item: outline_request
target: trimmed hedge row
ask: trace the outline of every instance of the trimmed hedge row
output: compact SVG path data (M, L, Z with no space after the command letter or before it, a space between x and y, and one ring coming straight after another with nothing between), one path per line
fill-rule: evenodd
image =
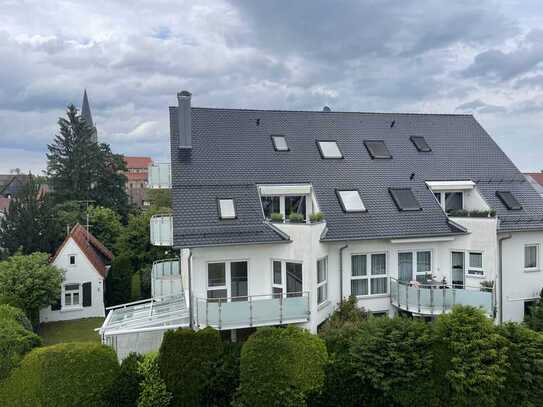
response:
M107 406L107 396L115 379L119 376L119 367L115 353L112 349L103 345L90 343L73 343L61 344L35 349L26 355L20 364L5 381L0 388L0 405L8 407L13 406L19 407L24 406L87 407L94 407Z

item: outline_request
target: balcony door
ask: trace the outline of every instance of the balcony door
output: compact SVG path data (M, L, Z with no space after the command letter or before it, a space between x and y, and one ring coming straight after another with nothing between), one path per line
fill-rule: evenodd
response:
M413 253L409 252L398 253L398 280L404 282L409 282L413 280Z
M454 288L464 288L465 280L464 282L465 274L465 257L464 252L452 252L451 278L452 284Z
M273 260L272 265L273 280L272 283L273 293L277 295L286 295L288 297L302 296L303 286L303 280L302 263L281 261L279 260Z
M248 294L248 266L247 261L234 261L230 262L216 262L208 264L207 300L222 301L246 301Z

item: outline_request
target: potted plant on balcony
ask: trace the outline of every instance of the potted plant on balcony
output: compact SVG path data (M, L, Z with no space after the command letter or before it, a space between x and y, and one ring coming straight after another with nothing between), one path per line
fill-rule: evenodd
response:
M272 213L270 216L271 221L274 222L283 222L283 215L280 213Z
M288 218L290 223L303 223L305 220L305 218L303 214L293 212L293 213L290 214Z
M481 287L481 291L486 292L492 292L494 287L494 281L493 281L483 280L485 281L481 281L480 285Z
M311 223L315 223L322 222L324 219L324 214L321 212L317 212L310 215L310 219Z

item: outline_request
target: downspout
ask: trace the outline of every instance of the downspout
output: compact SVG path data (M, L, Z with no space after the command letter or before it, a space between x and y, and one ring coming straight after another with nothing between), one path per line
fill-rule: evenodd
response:
M348 246L346 243L344 246L340 247L339 252L339 274L340 272L339 279L339 291L340 297L339 295L340 302L343 301L343 252Z
M499 311L498 318L499 324L503 324L503 273L502 244L504 240L509 240L512 236L511 232L506 235L498 238L498 259L499 265L498 269L499 275L498 274L499 286L499 299L498 297L499 305Z
M189 248L188 266L187 270L188 274L189 304L189 326L192 330L194 327L193 303L192 292L192 283L191 268L192 252Z

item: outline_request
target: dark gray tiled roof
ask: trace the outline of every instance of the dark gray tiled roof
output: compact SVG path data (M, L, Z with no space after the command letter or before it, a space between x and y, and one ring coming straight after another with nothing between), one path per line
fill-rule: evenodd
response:
M429 180L474 180L490 207L494 207L502 220L500 230L507 231L543 228L543 201L518 170L471 115L452 115L238 110L226 109L192 108L192 151L177 150L177 107L170 107L174 222L174 240L176 247L187 246L280 241L286 239L264 222L256 185L263 183L311 183L328 225L323 241L339 240L448 235L463 232L450 223L425 184ZM411 187L423 211L399 212L389 194L389 187ZM334 189L359 189L368 212L364 213L343 213ZM231 221L219 221L215 200L220 197L235 198L239 218ZM362 141L370 139L384 139L394 159L385 160L371 159ZM337 140L345 159L322 160L315 142L320 139ZM522 211L508 211L495 195L495 190L511 190L523 206ZM273 147L270 134L285 134L290 152L276 152ZM424 136L432 152L419 152L410 140L413 135Z

